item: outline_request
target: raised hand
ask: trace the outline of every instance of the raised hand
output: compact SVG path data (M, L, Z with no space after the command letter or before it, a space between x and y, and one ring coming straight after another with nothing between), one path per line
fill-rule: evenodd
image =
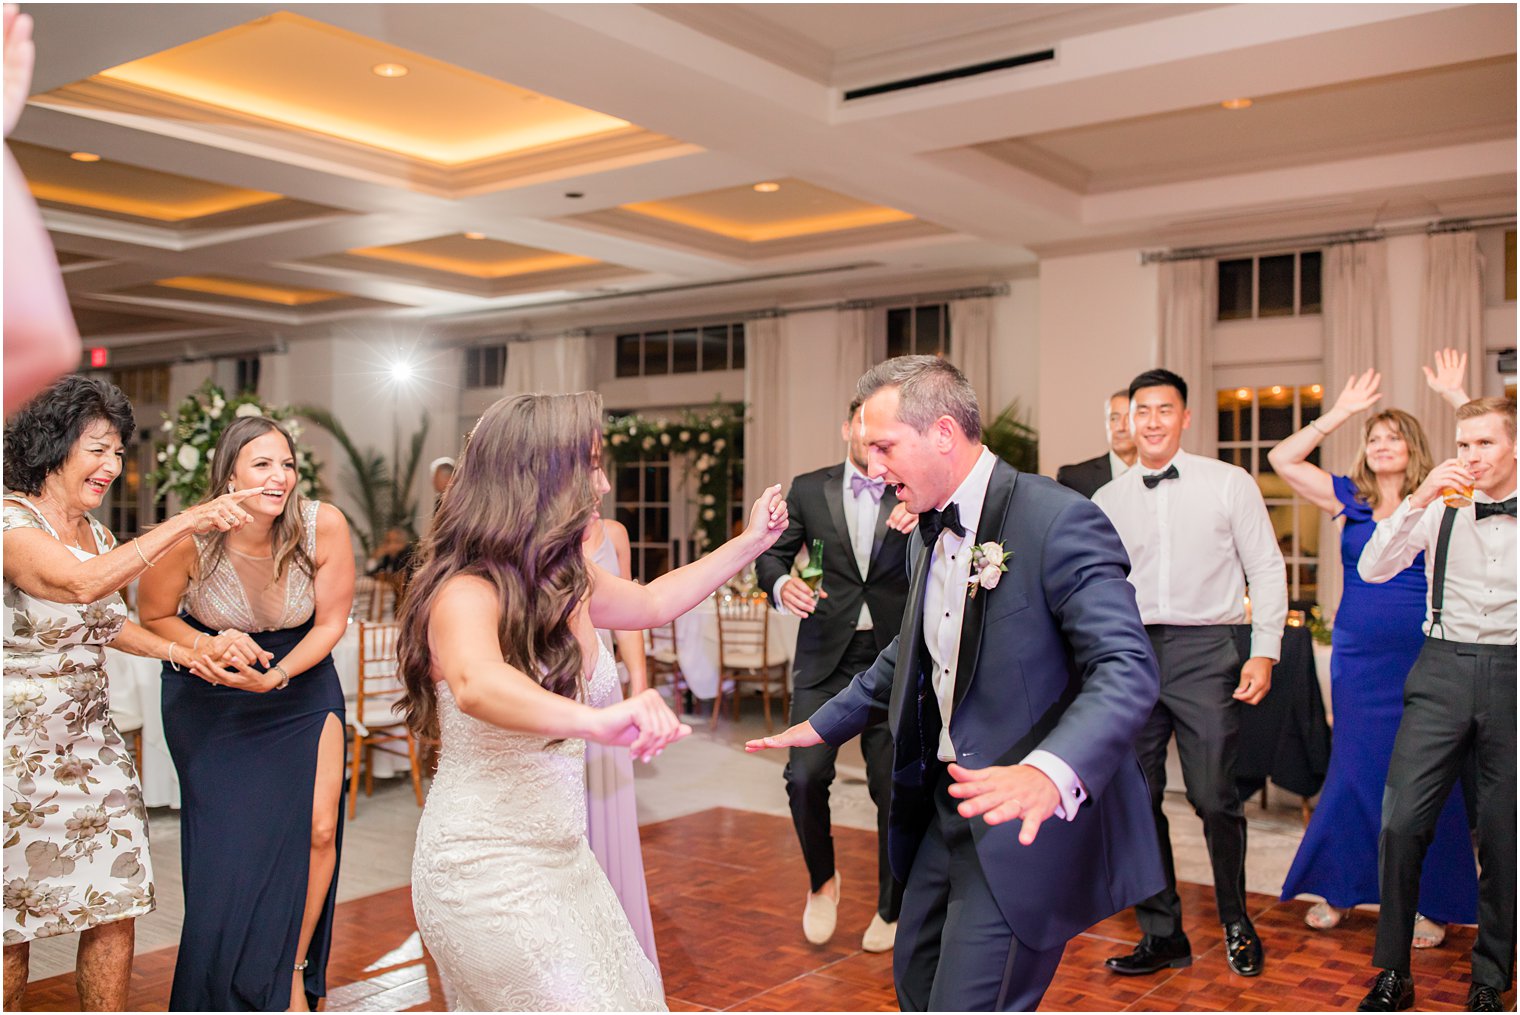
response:
M1381 378L1379 372L1370 368L1360 375L1353 375L1347 382L1332 408L1332 412L1338 411L1348 417L1369 408L1382 398L1382 393L1378 391Z
M242 502L264 492L263 486L227 493L209 502L188 509L184 514L191 521L194 533L201 534L213 531L235 531L252 520L252 516L241 506Z
M1033 844L1042 823L1053 815L1060 802L1059 791L1048 775L1038 768L1028 765L997 766L974 770L952 763L946 768L954 781L948 788L949 794L962 800L957 809L960 815L967 818L981 815L987 824L994 825L1022 818L1019 840L1023 845Z
M33 20L30 15L20 13L17 5L5 4L3 14L4 46L3 56L4 68L4 100L3 123L4 136L9 138L16 125L28 99L35 59L35 45L32 38Z
M745 745L746 753L753 753L767 749L815 746L824 742L811 725L811 723L806 721L788 728L780 734L749 741Z
M767 488L753 505L749 521L745 534L761 542L761 552L773 545L787 527L789 518L786 502L781 491L782 487L778 484Z
M1459 406L1469 400L1465 389L1467 354L1452 348L1437 350L1434 357L1435 370L1422 365L1427 384L1431 389L1455 406Z
M907 509L906 505L899 502L894 508L886 523L888 528L902 533L911 533L918 525L918 516Z

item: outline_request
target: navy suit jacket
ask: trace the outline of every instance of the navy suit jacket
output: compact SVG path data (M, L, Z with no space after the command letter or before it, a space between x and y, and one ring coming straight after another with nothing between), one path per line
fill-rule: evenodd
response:
M1000 910L1019 940L1038 951L1056 947L1092 925L1160 891L1165 885L1148 788L1132 745L1160 696L1157 665L1135 602L1126 552L1104 513L1077 493L999 461L993 472L976 534L978 541L998 540L1012 553L999 583L966 602L950 729L960 765L971 769L1019 763L1034 748L1050 751L1071 766L1089 793L1074 821L1047 820L1030 846L1018 843L1019 820L989 827L981 817L970 819L977 853ZM900 634L867 670L814 714L810 723L827 743L838 745L863 730L872 709L886 706L895 747L893 791L889 820L889 853L896 876L905 883L934 808L931 779L939 729L921 729L920 689L934 697L922 664L922 611L930 551L916 538L909 598Z

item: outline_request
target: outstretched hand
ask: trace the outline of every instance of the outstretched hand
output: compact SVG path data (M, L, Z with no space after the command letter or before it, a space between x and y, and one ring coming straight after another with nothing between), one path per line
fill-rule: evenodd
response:
M987 824L995 825L1022 818L1019 841L1026 846L1034 842L1042 823L1053 815L1061 799L1058 789L1046 773L1031 765L996 766L974 770L952 763L946 769L954 781L948 788L949 794L962 800L957 809L961 816L969 818L981 815Z
M780 734L749 741L745 745L746 753L753 753L767 749L815 746L822 743L822 739L808 721L789 727Z
M779 483L764 490L753 506L745 534L761 542L760 553L772 546L788 526L789 520L787 505Z
M1353 375L1347 382L1332 409L1341 411L1347 416L1354 415L1369 408L1382 398L1382 393L1378 391L1381 378L1379 372L1370 368L1359 375Z
M628 746L634 759L650 762L669 744L691 734L691 726L681 722L656 690L648 689L597 712L597 724L590 732L587 738L609 746Z
M1421 365L1428 386L1438 394L1457 405L1464 403L1468 400L1465 388L1467 355L1453 348L1437 350L1434 357L1435 369Z

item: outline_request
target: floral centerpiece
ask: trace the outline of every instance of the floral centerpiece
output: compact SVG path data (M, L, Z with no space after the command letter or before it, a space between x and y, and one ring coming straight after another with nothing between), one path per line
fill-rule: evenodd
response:
M280 422L299 441L301 427L290 408L265 405L253 391L229 397L223 389L208 381L200 389L183 399L172 414L165 413L161 429L163 436L156 458L158 464L151 478L159 500L172 493L182 507L197 503L208 489L216 444L226 426L239 417L261 415ZM297 445L296 458L300 493L308 498L319 494L318 462Z
M604 430L604 451L615 463L635 463L644 456L657 453L689 455L692 473L696 478L696 523L692 536L699 554L727 540L731 468L745 421L742 412L718 402L709 409L699 413L688 410L677 420L651 419L637 415L609 417Z

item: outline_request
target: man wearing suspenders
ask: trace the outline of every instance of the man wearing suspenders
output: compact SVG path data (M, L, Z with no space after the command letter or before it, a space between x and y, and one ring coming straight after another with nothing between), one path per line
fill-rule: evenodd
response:
M1387 582L1425 550L1428 587L1427 641L1405 684L1404 707L1385 786L1379 854L1381 903L1373 964L1381 970L1359 1011L1403 1011L1415 1003L1409 951L1421 868L1442 805L1470 756L1475 762L1479 864L1479 930L1473 949L1468 1011L1496 1011L1513 978L1516 934L1516 411L1513 399L1487 398L1470 401L1457 411L1458 458L1444 462L1378 527L1359 560L1358 571L1366 582Z

